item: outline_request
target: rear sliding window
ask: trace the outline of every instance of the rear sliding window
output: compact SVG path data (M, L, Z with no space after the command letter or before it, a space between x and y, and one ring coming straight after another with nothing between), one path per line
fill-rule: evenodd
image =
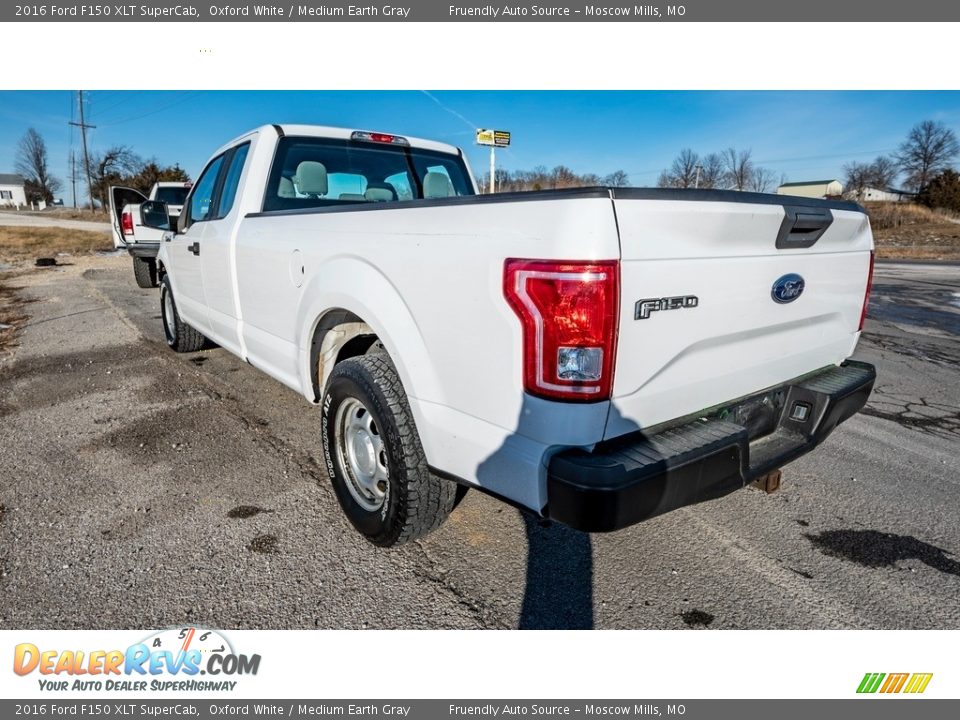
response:
M436 199L470 195L474 193L465 165L459 156L400 146L366 142L289 136L280 139L268 183L263 207L264 211L298 209L354 203L400 202L421 199Z
M155 200L166 203L169 205L178 205L182 206L189 192L190 187L157 187Z

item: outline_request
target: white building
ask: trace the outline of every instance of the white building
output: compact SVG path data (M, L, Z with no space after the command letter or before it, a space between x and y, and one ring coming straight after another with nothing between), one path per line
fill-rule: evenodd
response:
M815 198L840 197L843 192L843 185L837 180L817 180L815 181L795 182L787 183L780 185L777 190L777 194L784 195L790 195Z
M872 187L865 187L860 194L859 200L865 202L909 202L916 199L916 193L891 188L885 189L880 189Z
M24 179L18 175L12 174L0 174L0 207L22 206L26 206L26 199L24 183Z

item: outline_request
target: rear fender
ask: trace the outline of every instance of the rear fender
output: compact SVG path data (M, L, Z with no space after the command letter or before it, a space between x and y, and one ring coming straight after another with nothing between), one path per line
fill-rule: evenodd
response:
M340 257L326 261L305 285L297 320L300 383L303 395L312 402L319 402L314 391L314 369L311 351L315 332L329 312L347 311L357 317L344 319L350 325L343 337L344 341L363 333L362 323L369 327L385 347L398 371L408 397L442 402L437 375L423 338L410 310L399 293L382 272L365 260L355 257ZM333 364L325 361L320 380L321 392Z

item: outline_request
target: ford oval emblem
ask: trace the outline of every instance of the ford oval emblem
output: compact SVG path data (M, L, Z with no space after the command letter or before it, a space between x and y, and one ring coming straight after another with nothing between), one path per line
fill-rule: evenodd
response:
M778 303L783 304L792 302L798 298L803 292L805 285L804 279L799 275L794 273L790 273L779 278L774 282L771 293L773 300Z

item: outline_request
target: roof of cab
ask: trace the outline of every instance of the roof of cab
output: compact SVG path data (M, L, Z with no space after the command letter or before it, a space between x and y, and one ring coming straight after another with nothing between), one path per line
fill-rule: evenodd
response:
M343 128L327 126L295 124L282 124L278 126L282 129L284 135L316 137L323 137L349 140L354 132L359 131L380 133L396 135L404 138L409 142L411 147L424 149L456 155L460 152L458 148L451 145L430 140L411 136L400 133L388 133L382 130L370 130L366 128Z
M320 137L349 140L354 132L359 130L369 132L386 132L378 130L367 130L360 128L342 128L329 126L298 124L278 124L274 125L264 125L238 136L219 148L214 155L218 155L227 149L245 139L262 132L276 133L279 128L284 136ZM460 150L456 146L397 133L389 133L405 138L409 143L411 147L430 150L459 156Z

